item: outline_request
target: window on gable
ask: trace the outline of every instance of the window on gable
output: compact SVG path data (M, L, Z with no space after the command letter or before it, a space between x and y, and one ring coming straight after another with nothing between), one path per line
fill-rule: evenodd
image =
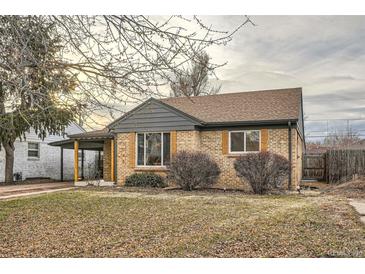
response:
M164 166L169 165L170 161L170 133L138 133L136 139L137 137L137 148L136 152L137 164L139 166Z
M28 157L39 158L40 154L39 147L39 143L33 142L28 142Z
M244 131L230 131L229 134L229 148L230 148L229 152L232 153L259 152L260 148L260 131L258 130L246 130Z

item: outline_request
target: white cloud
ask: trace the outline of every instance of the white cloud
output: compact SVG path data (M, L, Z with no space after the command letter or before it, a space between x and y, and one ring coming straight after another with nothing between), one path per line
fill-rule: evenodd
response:
M295 87L299 86L303 87L305 113L312 119L343 118L352 118L365 117L365 16L251 16L257 27L247 26L239 31L232 42L226 48L214 47L209 52L215 62L229 61L227 65L217 71L222 84L222 92L228 92L275 88ZM204 19L217 25L226 28L237 24L241 20L238 16L226 17L205 17Z
M303 87L305 114L312 119L343 118L352 118L365 117L365 16L250 16L257 26L246 25L235 34L234 38L226 47L218 46L211 47L208 52L215 63L229 63L216 71L222 86L222 92L232 92L265 89L293 87ZM205 24L224 30L231 30L245 19L241 16L200 16Z

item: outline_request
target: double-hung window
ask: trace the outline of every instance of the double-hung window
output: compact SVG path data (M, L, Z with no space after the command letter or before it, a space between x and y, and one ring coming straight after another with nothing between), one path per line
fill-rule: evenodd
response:
M28 142L28 157L35 158L39 158L40 156L39 143L35 142Z
M260 150L260 131L258 130L246 130L242 131L230 131L229 134L229 153L238 153L255 152L259 152Z
M170 133L157 132L159 133L137 133L136 138L136 158L137 166L166 166L170 164Z

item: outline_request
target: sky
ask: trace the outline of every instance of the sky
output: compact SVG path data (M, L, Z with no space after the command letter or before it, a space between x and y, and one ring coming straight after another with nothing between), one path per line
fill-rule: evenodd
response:
M329 119L329 131L338 130L347 130L347 121L331 119L364 119L364 120L351 120L348 125L355 130L364 130L357 133L365 135L365 21L365 16L250 16L256 26L247 25L238 32L226 47L214 47L208 50L213 62L218 63L229 62L225 66L216 70L219 81L222 85L221 93L268 89L299 87L303 87L304 107L304 112L306 120L306 131L313 136L324 135L327 128L327 121L311 121L321 119ZM223 29L232 29L243 21L241 16L203 16L204 23Z
M306 137L307 141L315 141L322 140L325 135L332 132L346 133L348 128L356 132L361 138L365 139L365 16L259 16L251 15L250 18L255 25L247 24L236 33L227 45L212 45L207 51L211 58L211 62L217 64L228 63L224 66L215 70L219 80L211 80L221 85L221 93L241 92L257 90L302 87ZM245 16L197 16L207 26L211 25L214 29L232 31L245 20ZM199 24L190 24L188 20L177 19L173 24L186 28L188 33L195 32L199 33ZM163 22L171 16L150 16L154 21ZM102 117L99 126L111 122L111 117ZM128 104L119 107L125 111L136 106ZM171 93L168 86L165 95ZM191 18L189 15L183 18Z

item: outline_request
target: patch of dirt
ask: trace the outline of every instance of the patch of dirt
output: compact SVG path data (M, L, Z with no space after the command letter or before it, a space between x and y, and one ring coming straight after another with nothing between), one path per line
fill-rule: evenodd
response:
M327 194L340 195L344 196L348 198L365 198L365 178L361 178L344 183L336 185L329 186L329 188L325 189L323 192Z

